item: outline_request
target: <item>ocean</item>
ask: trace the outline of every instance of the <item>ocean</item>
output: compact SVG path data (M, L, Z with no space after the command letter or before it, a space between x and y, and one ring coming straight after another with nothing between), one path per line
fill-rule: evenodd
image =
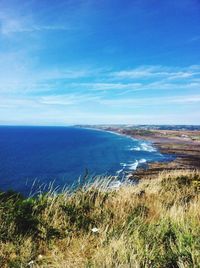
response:
M129 171L134 171L137 167L142 165L147 167L148 162L157 161L167 161L171 156L163 155L154 148L150 142L138 140L108 132L74 127L34 127L0 126L0 191L11 190L20 192L25 195L28 195L39 189L45 189L44 185L48 185L53 182L54 187L61 189L65 186L71 186L87 174L91 176L100 175L118 175L122 179L125 173Z

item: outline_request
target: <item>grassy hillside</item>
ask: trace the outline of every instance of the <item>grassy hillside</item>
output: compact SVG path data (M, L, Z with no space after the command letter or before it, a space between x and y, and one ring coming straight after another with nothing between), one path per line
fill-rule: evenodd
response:
M200 267L200 173L188 171L175 171L170 173L162 173L155 179L141 182L136 186L124 186L117 190L106 190L107 182L98 181L78 190L72 194L68 192L56 195L50 192L35 199L31 198L25 199L19 195L11 193L1 193L0 200L0 267L135 267Z

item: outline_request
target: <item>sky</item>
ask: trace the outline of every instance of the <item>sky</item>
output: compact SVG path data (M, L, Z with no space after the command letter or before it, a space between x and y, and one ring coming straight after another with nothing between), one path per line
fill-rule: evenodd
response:
M200 124L200 0L96 0L0 0L0 125L62 125L85 124Z

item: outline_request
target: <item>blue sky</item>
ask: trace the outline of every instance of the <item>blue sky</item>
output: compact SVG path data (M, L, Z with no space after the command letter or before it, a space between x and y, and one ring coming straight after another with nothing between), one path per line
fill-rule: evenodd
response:
M54 125L112 123L143 124L200 124L200 0L168 0L164 1L154 0L66 0L55 1L51 0L0 0L0 124L21 125Z

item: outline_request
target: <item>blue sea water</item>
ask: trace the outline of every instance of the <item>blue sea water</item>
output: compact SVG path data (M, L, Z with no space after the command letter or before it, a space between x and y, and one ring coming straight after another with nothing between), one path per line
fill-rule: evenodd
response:
M40 184L43 185L54 181L54 186L62 187L66 185L71 185L87 172L92 175L109 175L124 174L124 171L135 170L137 166L145 164L152 161L166 161L171 157L160 154L150 143L139 140L135 140L128 137L122 136L107 132L90 129L71 127L14 127L0 126L0 190L5 190L12 189L27 195Z

